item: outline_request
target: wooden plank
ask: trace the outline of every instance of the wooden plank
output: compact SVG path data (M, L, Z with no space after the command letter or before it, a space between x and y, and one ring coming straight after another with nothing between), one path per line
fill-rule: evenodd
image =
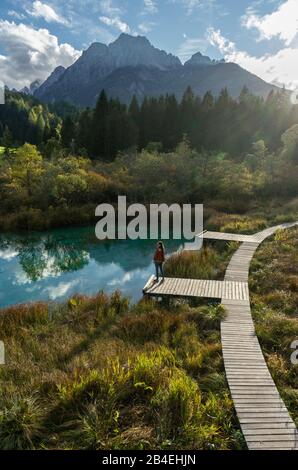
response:
M258 404L260 405L252 404L245 404L239 405L237 406L237 410L246 411L252 411L254 410L258 412L275 410L280 410L285 411L286 409L284 405L279 403L272 404L268 404L267 403L263 404Z
M255 351L255 350L251 348L252 349L244 351L237 349L237 352L233 349L232 349L228 351L224 351L223 356L228 359L235 359L235 357L238 359L251 359L251 358L255 359L259 359L263 361L264 361L264 357L261 351ZM236 352L237 356L234 356Z
M289 419L288 417L282 417L256 417L250 418L246 417L242 417L239 419L241 424L253 424L253 425L257 423L271 423L269 424L276 423L286 423L290 420Z
M245 325L238 328L238 331L237 328L232 324L233 325L224 324L221 330L224 334L232 334L245 335L256 336L255 330L254 329L252 325L246 326Z
M191 284L191 280L187 280L186 282L185 280L185 291L184 295L188 297L190 292Z
M284 441L288 442L291 437L293 440L293 445L295 441L296 438L297 440L297 446L298 444L298 440L296 435L295 437L295 432L291 431L289 431L285 434L281 433L282 434L269 434L271 433L260 435L261 434L253 435L249 435L247 438L247 442L279 442Z
M257 443L251 443L254 445L251 445L250 449L253 450L297 450L298 448L298 443L292 442L294 443L288 442L279 442L263 441L265 442Z
M263 440L267 440L263 437L265 436L277 436L277 437L281 436L285 436L287 438L284 440L289 440L289 438L298 439L297 432L297 430L293 429L279 429L281 428L275 429L270 428L260 429L254 429L256 428L249 430L246 431L246 438L247 442L251 442L258 441L258 439Z
M178 283L179 283L179 279L178 278L174 280L173 290L175 295L176 295Z
M246 377L242 379L243 378L234 377L230 376L230 383L231 387L242 386L251 386L255 385L255 386L259 385L263 383L265 387L269 384L272 385L274 384L273 380L269 377L267 377L267 378L263 376L258 378L257 376L256 378L250 377Z
M294 424L284 423L256 423L247 425L243 424L241 428L247 437L248 436L260 435L270 433L273 435L276 434L285 434L290 433L288 434L294 433L294 436L297 436L297 432L296 428Z
M153 274L149 279L145 285L143 289L143 293L146 294L146 292L152 285L154 281L155 277Z
M210 231L206 231L201 234L197 235L200 238L216 240L227 241L231 241L251 243L256 243L257 239L253 235L239 234L227 233Z
M176 295L181 292L181 288L183 280L184 279L178 279L178 281L176 285Z
M269 397L261 397L257 398L249 397L250 398L246 397L238 398L240 397L235 397L236 404L235 402L236 409L237 411L237 405L249 404L257 404L259 405L265 403L269 403L273 404L280 403L280 400L275 397L267 398Z
M189 295L192 297L195 297L195 280L191 280L190 285Z

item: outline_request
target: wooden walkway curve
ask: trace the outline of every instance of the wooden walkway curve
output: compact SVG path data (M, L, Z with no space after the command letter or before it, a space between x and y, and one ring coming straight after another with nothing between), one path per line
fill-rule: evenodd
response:
M171 296L220 298L227 312L227 317L221 322L221 335L223 355L227 379L242 431L250 450L298 450L298 433L285 405L280 396L267 366L256 334L251 312L248 288L248 282L250 263L259 245L268 237L272 235L278 230L292 227L298 224L284 224L264 230L252 236L245 236L233 234L227 234L212 232L204 232L200 237L221 240L229 240L242 241L242 245L234 254L227 268L224 281L204 281L189 279L165 279L164 283L152 284L153 278L149 280L144 289L146 295L159 296Z

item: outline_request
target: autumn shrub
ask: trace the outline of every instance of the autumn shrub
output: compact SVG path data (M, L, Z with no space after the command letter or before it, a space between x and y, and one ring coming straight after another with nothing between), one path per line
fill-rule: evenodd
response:
M200 391L197 383L182 371L178 369L174 369L173 373L169 380L166 387L159 387L152 401L152 405L156 409L156 413L158 418L157 426L163 440L164 439L171 439L177 435L182 434L189 424L198 420L198 415L201 398Z
M36 303L19 305L8 307L4 309L0 310L0 329L2 337L10 336L19 334L23 328L28 328L38 324L43 324L47 323L49 318L49 314L48 305L43 302L38 302Z
M43 408L34 397L29 397L25 398L21 397L16 397L1 403L0 418L0 450L26 450L35 448L35 442L42 436L42 424Z

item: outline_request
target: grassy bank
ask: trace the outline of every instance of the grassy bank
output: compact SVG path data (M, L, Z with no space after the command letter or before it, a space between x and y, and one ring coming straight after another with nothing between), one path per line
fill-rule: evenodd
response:
M170 313L164 306L148 301L141 301L138 305L130 307L127 300L116 293L110 298L100 293L95 298L77 297L55 308L43 303L9 308L0 312L0 332L6 348L7 365L0 367L1 396L0 417L0 448L5 449L207 449L239 449L245 447L237 422L225 378L221 351L219 325L223 314L221 306L203 306L195 309L183 304L172 306Z
M291 343L298 338L298 229L292 229L278 232L273 238L261 245L253 261L250 279L250 289L252 293L253 314L259 339L266 358L267 363L279 390L293 418L298 426L298 366L293 365L290 360L292 352Z
M204 247L200 252L193 251L177 253L168 259L165 265L165 275L169 277L200 279L222 279L230 258L237 247L237 243L214 243L213 246Z

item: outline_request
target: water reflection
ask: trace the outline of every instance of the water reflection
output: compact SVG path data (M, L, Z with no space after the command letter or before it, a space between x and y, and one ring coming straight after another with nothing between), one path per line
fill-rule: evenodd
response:
M102 289L111 292L116 289L121 289L125 295L129 295L135 300L139 299L144 282L153 271L152 258L155 241L113 241L99 242L94 235L94 227L73 229L59 230L27 236L0 236L0 306L40 299L62 299L77 292L85 293L91 295ZM175 252L181 245L181 241L166 241L167 252Z
M18 257L18 261L29 281L37 281L43 278L60 275L61 273L80 270L89 263L89 256L88 252L84 250L76 244L57 239L53 236L47 236L40 239L36 238L32 238L28 239L24 238L15 238L11 240L3 239L0 242L0 259L8 261Z

